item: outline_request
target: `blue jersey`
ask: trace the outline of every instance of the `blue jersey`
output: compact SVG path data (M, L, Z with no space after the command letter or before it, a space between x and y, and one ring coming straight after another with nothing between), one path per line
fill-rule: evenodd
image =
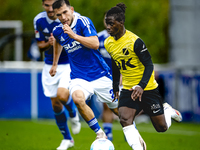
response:
M47 42L52 32L54 27L60 24L60 21L58 19L54 20L49 19L46 12L45 11L40 13L34 18L34 25L35 33L35 37L37 41L43 41ZM44 60L46 64L48 64L52 65L53 61L53 46L52 46L47 50L45 52L45 56ZM65 64L69 63L68 57L66 52L63 50L59 59L58 64Z
M110 72L112 75L112 63L110 54L108 53L104 46L104 42L107 37L110 36L106 30L104 30L98 33L98 37L100 45L99 46L99 50L104 59L110 68L111 68Z
M71 70L71 79L80 78L88 81L92 81L97 79L103 76L107 76L111 78L111 76L109 72L110 69L102 57L99 51L97 50L91 49L86 47L77 41L76 41L68 36L68 34L64 33L63 28L62 30L63 25L61 24L53 29L53 34L59 44L62 45L68 54ZM71 28L75 33L81 36L89 37L90 36L97 36L97 33L95 28L92 22L89 18L83 16L77 15L76 14L72 23Z

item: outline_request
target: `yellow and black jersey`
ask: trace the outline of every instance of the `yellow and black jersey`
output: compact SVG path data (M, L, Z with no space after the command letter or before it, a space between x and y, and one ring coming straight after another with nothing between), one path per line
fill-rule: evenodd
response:
M114 62L112 66L113 72L113 90L116 91L116 82L118 88L119 76L119 70L122 75L122 84L124 89L130 89L134 86L136 85L140 85L144 90L151 90L155 89L158 85L156 81L154 76L153 65L150 54L144 43L138 36L131 32L127 30L126 29L126 33L119 39L115 41L114 37L110 36L105 40L104 45L109 54L111 55L112 59L115 63Z

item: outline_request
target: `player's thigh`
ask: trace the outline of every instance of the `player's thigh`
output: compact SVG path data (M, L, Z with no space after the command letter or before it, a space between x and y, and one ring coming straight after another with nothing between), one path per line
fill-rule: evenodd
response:
M90 99L91 97L94 93L94 91L90 82L87 81L82 79L72 79L69 86L70 95L72 95L73 96L73 100L75 100L74 98L76 98L78 96L82 96L84 99L85 100ZM79 93L83 93L81 94L79 95Z
M57 72L60 76L58 87L59 89L60 87L63 88L69 89L70 80L71 80L70 76L71 68L70 70L70 65L68 64L64 65L58 65L58 68Z
M60 76L59 82L58 85L57 96L62 100L67 101L69 96L69 84L71 79L70 78L70 74L71 70L69 64L65 65L58 65L58 69L59 67L58 71L57 71Z
M157 87L156 89L148 91L144 91L143 95L142 96L142 100L143 108L144 112L148 114L150 117L153 125L158 132L163 132L167 130L167 125L165 119L163 106L162 102L163 102L161 95L160 96L159 91Z
M132 92L128 90L122 89L119 99L119 104L118 109L119 113L120 123L123 125L121 126L126 126L132 124L134 119L136 115L141 109L140 103L136 101L133 101L131 97L131 94Z
M94 90L94 92L97 96L97 98L100 102L105 103L106 103L109 108L112 109L117 108L118 106L118 100L117 100L113 102L112 103L114 96L112 86L112 80L109 78L105 76L103 77L102 77L98 79L91 82Z
M134 109L136 110L136 114L140 112L142 108L142 106L141 102L138 101L134 101L131 97L132 91L126 90L127 89L122 89L120 93L119 102L118 108L120 109L120 107L125 107L129 108Z
M162 101L162 98L160 94L159 95L159 91L157 87L156 89L147 91L144 91L142 97L142 107L145 113L147 113L150 117L152 116L156 116L163 115L164 113Z

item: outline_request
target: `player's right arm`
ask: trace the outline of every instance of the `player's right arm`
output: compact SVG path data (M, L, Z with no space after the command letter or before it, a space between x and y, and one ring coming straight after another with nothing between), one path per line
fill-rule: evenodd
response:
M112 70L113 84L114 99L113 102L115 99L119 99L119 88L120 76L120 72L118 67L115 62L113 58L111 58L112 62Z
M55 40L52 34L51 32L51 34L48 41L47 42L43 41L37 41L37 44L40 50L42 51L46 51L47 50L52 46L53 46L53 41Z
M55 76L58 63L60 55L62 51L63 47L55 40L54 39L53 44L54 54L52 67L51 68L49 72L52 77Z
M51 34L48 40L49 41L47 41L43 32L43 28L42 25L44 22L42 20L41 16L45 15L43 14L45 13L39 13L34 19L33 21L35 33L35 38L37 42L38 47L42 52L47 50L53 45L53 41L55 40L52 34L51 32Z

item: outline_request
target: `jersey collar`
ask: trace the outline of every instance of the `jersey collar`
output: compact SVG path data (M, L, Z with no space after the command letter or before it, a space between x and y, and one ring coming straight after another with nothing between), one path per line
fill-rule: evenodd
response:
M59 19L58 18L55 20L51 20L47 15L46 13L46 19L49 24L53 23L54 22L60 23Z
M75 16L73 21L70 27L72 28L76 25L78 18L80 15L79 13L75 12L72 14Z

